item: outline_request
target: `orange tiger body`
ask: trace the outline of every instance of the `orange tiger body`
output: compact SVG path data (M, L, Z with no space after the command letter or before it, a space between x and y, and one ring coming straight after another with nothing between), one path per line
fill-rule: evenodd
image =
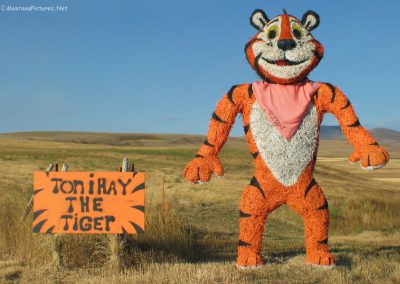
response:
M249 149L254 159L254 174L248 186L244 189L240 203L239 239L237 265L242 268L262 266L261 248L265 222L268 214L279 207L285 204L304 218L306 242L306 262L317 265L331 266L335 264L334 256L328 251L328 228L329 222L328 203L313 175L318 147L320 126L325 112L331 113L337 118L343 132L355 150L350 157L351 162L360 161L361 167L369 169L383 167L389 160L388 153L361 125L348 98L338 88L326 83L321 83L309 106L301 125L290 141L274 139L272 133L273 126L269 125L255 98L251 84L243 84L232 87L218 103L210 122L207 138L195 157L186 167L183 174L189 182L208 182L214 172L221 177L224 173L218 154L227 139L237 114L242 114L245 134ZM318 25L320 19L315 13L310 11L305 14L301 22L296 18L285 13L270 21L262 10L256 10L251 17L251 23L261 31L246 45L245 51L249 63L265 82L277 84L291 84L303 81L311 70L318 64L323 55L323 47L307 32ZM295 60L287 59L290 50L307 45L303 54L310 53L310 58L301 60L296 66ZM292 164L282 158L279 151L287 151L294 157L302 154L303 164ZM295 41L295 28L299 28L308 41ZM280 68L295 66L298 70L287 68L292 76L280 75ZM268 59L261 63L261 57L267 56L272 48L271 54L277 54L276 61ZM270 41L264 39L266 34ZM258 47L260 43L265 46Z

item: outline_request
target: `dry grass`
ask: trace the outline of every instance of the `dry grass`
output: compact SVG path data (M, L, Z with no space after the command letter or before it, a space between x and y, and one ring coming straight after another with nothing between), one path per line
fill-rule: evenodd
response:
M275 283L400 283L400 200L398 183L392 183L391 179L399 178L400 158L398 143L389 145L393 161L383 170L369 173L363 172L354 165L345 162L346 155L350 153L347 145L343 147L342 142L322 141L319 161L316 168L316 177L328 198L332 220L330 238L331 248L337 257L338 267L329 271L304 265L303 227L302 220L285 206L269 215L264 241L264 257L269 264L257 271L251 272L236 271L233 264L236 252L238 207L241 191L252 176L251 157L244 146L236 141L228 144L221 154L226 172L226 179L215 179L209 185L196 186L186 183L181 177L180 173L184 165L196 153L196 148L182 142L172 147L142 147L73 143L32 140L17 140L1 139L0 144L0 281L22 281L37 282L39 278L51 282L63 281L97 283L121 282L126 283L258 283L269 281ZM138 236L131 236L118 243L120 250L117 270L111 252L112 238L108 236L52 236L31 234L30 215L24 224L19 224L18 220L32 192L32 174L34 170L43 169L50 163L68 163L71 170L115 170L125 155L135 162L137 169L146 171L146 234ZM161 214L160 205L162 178L166 179L166 190L171 209L168 214ZM61 252L60 260L54 252L57 246ZM58 269L56 265L58 260L62 266Z

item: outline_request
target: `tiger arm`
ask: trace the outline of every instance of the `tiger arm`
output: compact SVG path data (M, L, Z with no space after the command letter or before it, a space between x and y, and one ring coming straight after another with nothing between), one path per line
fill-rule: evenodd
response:
M231 88L229 92L225 94L217 104L216 108L212 115L209 126L207 137L197 153L194 159L188 163L183 172L183 176L189 181L193 183L204 183L209 181L214 172L219 176L224 176L224 171L220 159L218 158L218 154L228 138L230 131L235 121L237 114L242 111L244 99L248 92L249 85L238 85Z
M346 137L355 150L354 151L349 158L350 162L354 163L359 161L362 168L368 170L380 168L384 166L389 160L389 154L386 149L380 146L374 137L363 127L361 125L352 105L348 99L339 88L326 83L321 85L317 94L319 103L321 104L325 111L331 113L336 117L343 132Z

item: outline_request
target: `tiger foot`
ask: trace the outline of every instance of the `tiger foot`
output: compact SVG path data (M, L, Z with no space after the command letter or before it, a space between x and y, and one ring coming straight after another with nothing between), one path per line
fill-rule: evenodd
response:
M335 267L335 258L332 254L328 253L322 253L320 254L313 255L311 256L307 256L305 262L314 266L319 267L326 268L330 268Z
M238 269L245 270L252 270L261 268L263 266L263 262L261 257L260 255L253 252L245 251L241 251L243 252L239 252L238 257L236 262L236 266Z

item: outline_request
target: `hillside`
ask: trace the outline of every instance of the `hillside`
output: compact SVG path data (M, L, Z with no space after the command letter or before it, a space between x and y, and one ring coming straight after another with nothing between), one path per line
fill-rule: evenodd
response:
M238 235L238 220L239 204L243 189L248 185L253 173L252 159L242 138L229 139L220 156L225 169L225 179L213 179L207 185L193 185L182 179L182 170L187 162L194 156L204 137L184 135L112 134L92 133L27 133L1 135L0 144L0 268L0 282L34 283L38 282L105 283L330 283L400 283L400 226L399 189L400 143L390 145L391 160L384 169L376 171L362 171L358 164L349 164L346 159L351 152L350 144L342 140L322 140L316 166L315 177L328 200L331 219L329 243L337 261L337 267L330 270L320 269L304 264L304 230L303 220L284 205L268 216L263 245L263 258L267 264L258 271L238 271L234 265ZM128 157L137 170L146 172L146 225L145 234L126 238L117 256L121 263L116 262L113 236L60 235L56 237L32 233L32 211L23 224L19 220L32 194L32 173L37 170L44 170L49 163L67 163L70 171L116 171L123 157ZM119 146L114 143L130 143L143 146ZM142 147L149 144L167 147ZM55 252L56 248L61 251L59 258ZM91 140L98 144L86 144Z
M400 132L391 129L383 128L375 128L369 130L372 135L379 140L383 140L389 142L400 142ZM322 126L321 129L321 139L324 140L333 140L344 139L344 136L339 126Z
M170 134L154 134L132 133L112 133L90 132L54 132L38 131L36 132L26 132L4 133L0 133L0 139L19 140L28 140L47 141L73 143L92 144L98 144L118 146L153 147L171 147L198 146L205 140L205 135ZM390 143L396 142L400 143L400 132L394 130L383 128L375 128L370 131L375 138ZM338 140L345 139L339 126L321 126L321 140ZM240 146L245 144L244 137L230 137L229 140L230 145Z

